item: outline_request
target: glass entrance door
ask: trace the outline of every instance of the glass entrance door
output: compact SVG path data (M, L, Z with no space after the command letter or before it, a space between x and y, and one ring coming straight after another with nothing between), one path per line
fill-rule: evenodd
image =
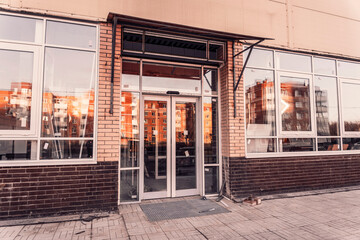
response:
M144 148L143 155L143 198L146 199L168 197L173 197L199 194L198 181L198 171L199 167L198 160L199 159L198 148L199 144L198 129L197 111L198 105L196 98L186 98L162 96L144 96L143 107L143 144Z
M143 125L143 144L144 148L143 155L143 170L144 174L143 195L145 199L152 198L157 198L170 197L171 189L169 174L171 168L170 155L170 130L169 111L170 97L159 97L145 96L143 106L144 110L143 114L144 118Z
M197 137L196 104L196 99L180 98L172 98L172 125L172 144L173 172L174 190L177 196L183 196L197 194L197 167L198 163L197 161L198 157L197 150Z

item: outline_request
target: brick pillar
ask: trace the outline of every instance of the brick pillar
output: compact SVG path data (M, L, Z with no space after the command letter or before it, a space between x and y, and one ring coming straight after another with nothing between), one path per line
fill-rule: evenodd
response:
M220 70L221 100L221 115L222 139L223 175L227 185L226 190L226 194L231 197L233 186L235 183L231 181L232 177L232 170L233 165L239 164L233 158L245 157L245 123L243 85L243 79L241 79L236 92L236 116L234 116L234 95L233 88L234 90L233 71L233 52L232 41L227 41L227 61ZM243 63L241 55L235 59L235 80L237 81L241 71ZM236 53L242 50L242 44L236 42L235 47L235 53Z
M111 63L112 41L112 23L102 23L100 26L100 46L99 69L99 79L98 102L98 109L97 152L97 161L119 161L120 131L120 86L121 64L121 60L120 56L121 50L121 26L117 25L116 40L115 62L114 81L114 91L113 114L109 114L110 108L111 82Z

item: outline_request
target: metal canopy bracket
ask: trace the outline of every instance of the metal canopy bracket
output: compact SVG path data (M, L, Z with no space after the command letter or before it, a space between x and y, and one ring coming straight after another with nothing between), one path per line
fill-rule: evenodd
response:
M233 41L233 83L234 87L233 91L234 109L234 117L235 119L237 114L236 107L236 91L240 82L241 79L244 73L244 71L246 67L252 52L253 48L257 45L264 41L266 39L260 39L255 43L251 45L247 48L235 54L235 41ZM245 52L245 51L249 51L249 54L248 54L243 66L243 67L237 81L236 82L235 67L235 61L236 57Z

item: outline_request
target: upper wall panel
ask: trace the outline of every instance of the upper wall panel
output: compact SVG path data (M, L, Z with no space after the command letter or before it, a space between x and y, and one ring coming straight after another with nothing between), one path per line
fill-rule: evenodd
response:
M309 9L297 7L293 6L293 11L293 47L307 50L308 49L312 49L323 52L336 53L351 56L360 57L360 46L358 43L358 39L360 39L360 21L339 16L327 13L320 13L317 11Z
M334 54L360 58L360 50L357 46L359 37L360 5L359 0L262 0L137 0L64 0L60 1L52 0L5 0L0 2L0 7L18 10L34 11L43 13L95 20L105 21L110 12L147 19L196 27L201 28L260 37L274 38L275 40L265 42L266 45L324 52L329 52Z

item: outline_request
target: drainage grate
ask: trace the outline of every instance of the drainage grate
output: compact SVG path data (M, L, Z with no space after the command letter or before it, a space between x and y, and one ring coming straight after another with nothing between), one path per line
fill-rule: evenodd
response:
M205 200L194 199L190 200L187 200L171 202L160 203L150 204L141 204L140 206L147 217L149 221L157 221L173 219L192 217L204 216L209 215L229 212L227 209L210 200Z

